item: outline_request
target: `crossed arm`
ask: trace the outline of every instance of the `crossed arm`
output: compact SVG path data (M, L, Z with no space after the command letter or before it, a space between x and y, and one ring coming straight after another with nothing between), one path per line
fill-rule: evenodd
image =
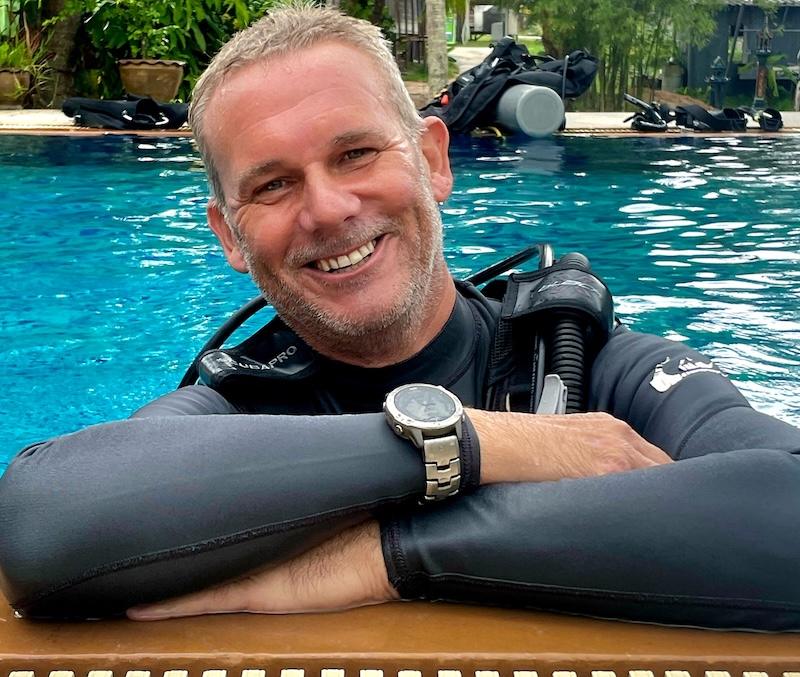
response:
M671 463L623 423L604 413L558 418L470 412L481 442L481 483L474 492L432 508L414 509L424 481L418 452L391 433L379 414L327 417L159 415L102 425L24 450L0 481L0 581L12 606L31 616L102 615L244 577L168 608L138 609L138 617L240 609L277 612L339 608L401 597L507 604L653 622L764 629L800 629L800 589L795 582L800 543L794 536L800 501L800 435L796 429L754 412L720 375L704 374L688 378L666 395L650 393L645 376L635 372L637 342L619 346L631 359L606 371L602 355L596 368L594 405L632 422L635 429L682 462Z
M344 531L318 546L283 564L251 572L240 578L211 588L159 603L131 608L127 614L137 620L154 620L178 616L231 612L286 613L339 610L399 599L399 594L389 581L382 553L380 528L377 521L369 520ZM528 481L537 482L586 477L656 466L671 461L666 454L643 439L626 424L605 414L587 414L570 416L539 416L534 420L530 415L469 410L468 414L481 442L481 484ZM538 449L536 454L529 453L528 449Z

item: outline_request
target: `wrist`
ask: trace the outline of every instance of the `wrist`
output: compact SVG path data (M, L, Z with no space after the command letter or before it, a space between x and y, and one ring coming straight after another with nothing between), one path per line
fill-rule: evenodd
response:
M504 482L517 481L520 476L520 464L536 463L535 455L531 453L520 454L520 450L531 449L530 429L531 415L511 412L492 412L474 409L464 410L473 426L480 447L479 485Z

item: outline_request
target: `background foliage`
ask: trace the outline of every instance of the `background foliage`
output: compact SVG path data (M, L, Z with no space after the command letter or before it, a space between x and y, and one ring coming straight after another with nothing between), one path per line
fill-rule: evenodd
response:
M561 0L526 0L520 4L519 11L540 24L544 51L559 57L577 48L586 48L601 61L594 89L581 99L582 107L604 110L622 110L622 92L632 93L639 96L669 57L680 57L680 46L704 44L715 28L714 15L725 3L721 0L586 0L582 2L565 3Z
M263 15L275 0L174 0L166 3L153 0L0 0L0 67L12 65L31 71L37 80L35 105L59 104L63 97L73 95L119 99L123 93L116 64L117 59L132 57L170 58L186 61L186 76L178 97L186 100L195 82L214 53L236 31ZM688 45L703 45L715 28L715 14L724 6L724 0L582 0L568 3L561 0L498 0L516 11L542 39L542 51L559 57L575 49L586 48L601 61L594 88L577 100L576 107L588 110L621 110L623 91L647 98L647 90L670 57L680 60ZM390 39L396 36L386 0L340 0L342 10L380 25ZM429 6L437 2L465 21L468 6L466 0L426 0ZM755 0L768 9L779 0ZM774 96L774 71L769 82ZM42 84L53 86L48 94Z
M0 0L0 68L25 71L32 76L32 92L20 92L29 97L47 82L50 74L50 55L45 34L41 27L42 15L42 0Z
M270 4L269 0L176 0L170 3L147 0L68 0L60 14L62 19L79 15L81 19L76 37L77 53L77 71L84 74L76 82L77 92L82 95L118 99L123 93L115 61L122 58L159 58L186 61L185 78L178 97L187 98L191 88L213 55L232 34L264 14Z

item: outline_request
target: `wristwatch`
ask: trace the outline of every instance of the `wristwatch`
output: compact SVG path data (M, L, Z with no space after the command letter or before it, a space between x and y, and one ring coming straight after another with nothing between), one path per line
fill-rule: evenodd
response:
M396 434L411 441L422 452L426 473L426 488L424 497L425 501L438 501L454 495L458 492L461 480L460 453L460 444L462 437L463 408L459 399L443 387L420 383L412 383L395 388L386 397L383 408L389 425Z

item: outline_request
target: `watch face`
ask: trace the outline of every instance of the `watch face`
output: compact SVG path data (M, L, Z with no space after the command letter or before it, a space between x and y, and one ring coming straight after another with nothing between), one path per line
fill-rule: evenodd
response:
M456 411L456 404L451 397L444 392L435 387L420 385L412 385L404 388L397 392L394 399L394 404L401 413L416 420L423 422L433 422L442 421L453 415Z

